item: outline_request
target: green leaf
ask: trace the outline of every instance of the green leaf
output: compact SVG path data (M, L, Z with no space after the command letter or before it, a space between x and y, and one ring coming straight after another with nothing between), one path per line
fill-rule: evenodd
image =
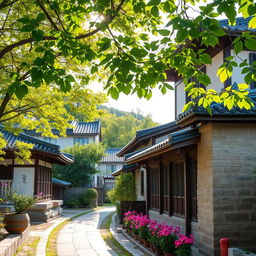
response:
M39 41L43 39L44 35L43 31L41 30L33 30L32 33L32 37L36 40L34 41Z
M157 6L153 6L151 9L151 14L155 17L159 17L159 10Z
M170 32L170 30L163 29L159 29L161 30L158 30L158 33L163 36L169 36Z
M256 50L256 39L250 38L248 39L246 39L245 42L245 46L250 50Z
M240 53L243 49L243 43L241 40L239 41L235 44L234 45L234 49L236 54Z
M147 5L149 6L156 5L160 4L161 0L150 0Z
M203 63L207 64L211 64L212 63L212 59L211 58L208 54L205 53L200 55L200 59Z
M75 82L76 81L74 77L72 75L68 75L65 77L67 81L71 82Z
M209 77L205 74L199 74L197 78L199 82L205 85L211 84L211 81Z
M43 72L37 68L32 68L31 72L30 70L30 74L33 82L34 81L41 79L43 75Z
M23 84L15 88L15 95L16 95L18 99L21 99L28 93L28 89L26 85Z
M117 88L115 87L111 87L108 92L108 94L110 94L113 99L117 100L119 97L119 92Z
M146 50L137 48L133 48L130 52L133 56L140 59L146 56L148 53Z
M35 25L31 24L27 24L29 25L24 25L21 29L20 31L23 32L30 32L34 30Z
M21 18L17 20L17 21L21 23L26 24L30 22L30 18L27 16L25 16Z
M184 41L186 38L188 34L187 30L183 29L179 29L176 36L176 42L179 42L177 43Z

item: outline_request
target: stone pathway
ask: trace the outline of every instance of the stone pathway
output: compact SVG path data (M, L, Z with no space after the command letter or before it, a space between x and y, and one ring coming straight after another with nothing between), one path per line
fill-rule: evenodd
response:
M99 227L104 218L110 213L115 211L115 207L106 207L87 214L75 219L70 222L60 231L57 242L57 249L58 255L65 256L102 256L107 256L111 255L116 256L118 255L109 247L105 243L101 236Z
M49 234L50 234L52 230L62 222L71 217L81 213L84 212L88 211L89 209L85 210L64 210L62 214L62 216L52 220L48 223L43 223L45 224L38 225L38 227L32 227L32 230L29 235L32 236L40 236L41 238L37 248L36 256L46 256L45 249L46 251L46 246ZM45 227L49 226L48 227L47 229L42 228L42 226Z

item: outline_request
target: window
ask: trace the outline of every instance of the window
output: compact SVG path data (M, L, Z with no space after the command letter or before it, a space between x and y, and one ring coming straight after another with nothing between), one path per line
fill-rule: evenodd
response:
M191 82L195 82L195 83L194 87L197 88L202 88L206 89L206 86L205 85L198 82L197 79L196 79L192 77L189 79L189 83ZM188 92L186 92L186 103L190 102L192 100L191 97L192 96L188 96ZM205 75L206 73L206 66L204 66L200 69Z
M144 196L144 192L145 188L144 183L145 185L144 176L144 171L142 171L140 172L141 176L140 182L141 184L141 195Z
M75 137L74 140L74 146L75 144L84 145L89 143L89 138L87 137Z
M105 174L110 174L116 171L116 165L107 165L106 168L107 173Z
M255 75L256 73L256 53L250 53L249 56L249 61L251 66L252 72L254 72ZM251 85L251 89L256 89L256 81L252 81Z
M167 165L163 165L162 176L162 186L163 204L163 212L168 213L169 209L169 169Z
M154 168L150 170L150 206L152 209L159 210L159 170L158 168Z
M172 199L173 215L183 216L185 213L184 191L184 163L182 162L178 163L172 163L171 179Z
M44 141L49 143L56 144L57 144L57 139L56 138L44 137Z
M52 184L51 169L42 166L38 166L36 170L36 186L35 193L36 195L40 195L40 199L43 200L50 199L52 194Z

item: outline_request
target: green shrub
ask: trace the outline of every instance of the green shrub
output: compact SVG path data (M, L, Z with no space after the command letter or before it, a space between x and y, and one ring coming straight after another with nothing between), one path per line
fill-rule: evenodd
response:
M80 207L80 201L79 200L74 198L75 199L69 199L66 204L68 208L69 207Z
M88 188L85 192L86 197L90 200L93 200L97 198L98 197L98 193L96 189L92 188Z
M117 201L134 201L135 199L135 181L134 177L132 173L123 173L116 178L116 183L115 187L111 190L107 192L107 194L112 203L116 204Z
M86 195L85 191L84 193L81 194L78 199L80 203L81 206L86 207L90 204L90 201Z
M9 191L6 196L7 200L8 200L13 202L16 213L19 214L24 212L34 205L34 203L37 201L34 198L19 194L15 192L11 191Z

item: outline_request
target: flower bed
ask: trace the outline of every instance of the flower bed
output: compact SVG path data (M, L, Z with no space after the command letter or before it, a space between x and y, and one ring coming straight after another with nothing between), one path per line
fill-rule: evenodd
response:
M169 225L165 223L159 223L156 221L151 219L146 215L139 214L134 211L129 211L125 213L124 222L124 227L127 231L132 236L147 247L150 246L153 251L158 255L162 255L169 256L173 255L182 256L191 256L191 247L193 243L193 239L192 235L188 237L180 233L180 228Z

